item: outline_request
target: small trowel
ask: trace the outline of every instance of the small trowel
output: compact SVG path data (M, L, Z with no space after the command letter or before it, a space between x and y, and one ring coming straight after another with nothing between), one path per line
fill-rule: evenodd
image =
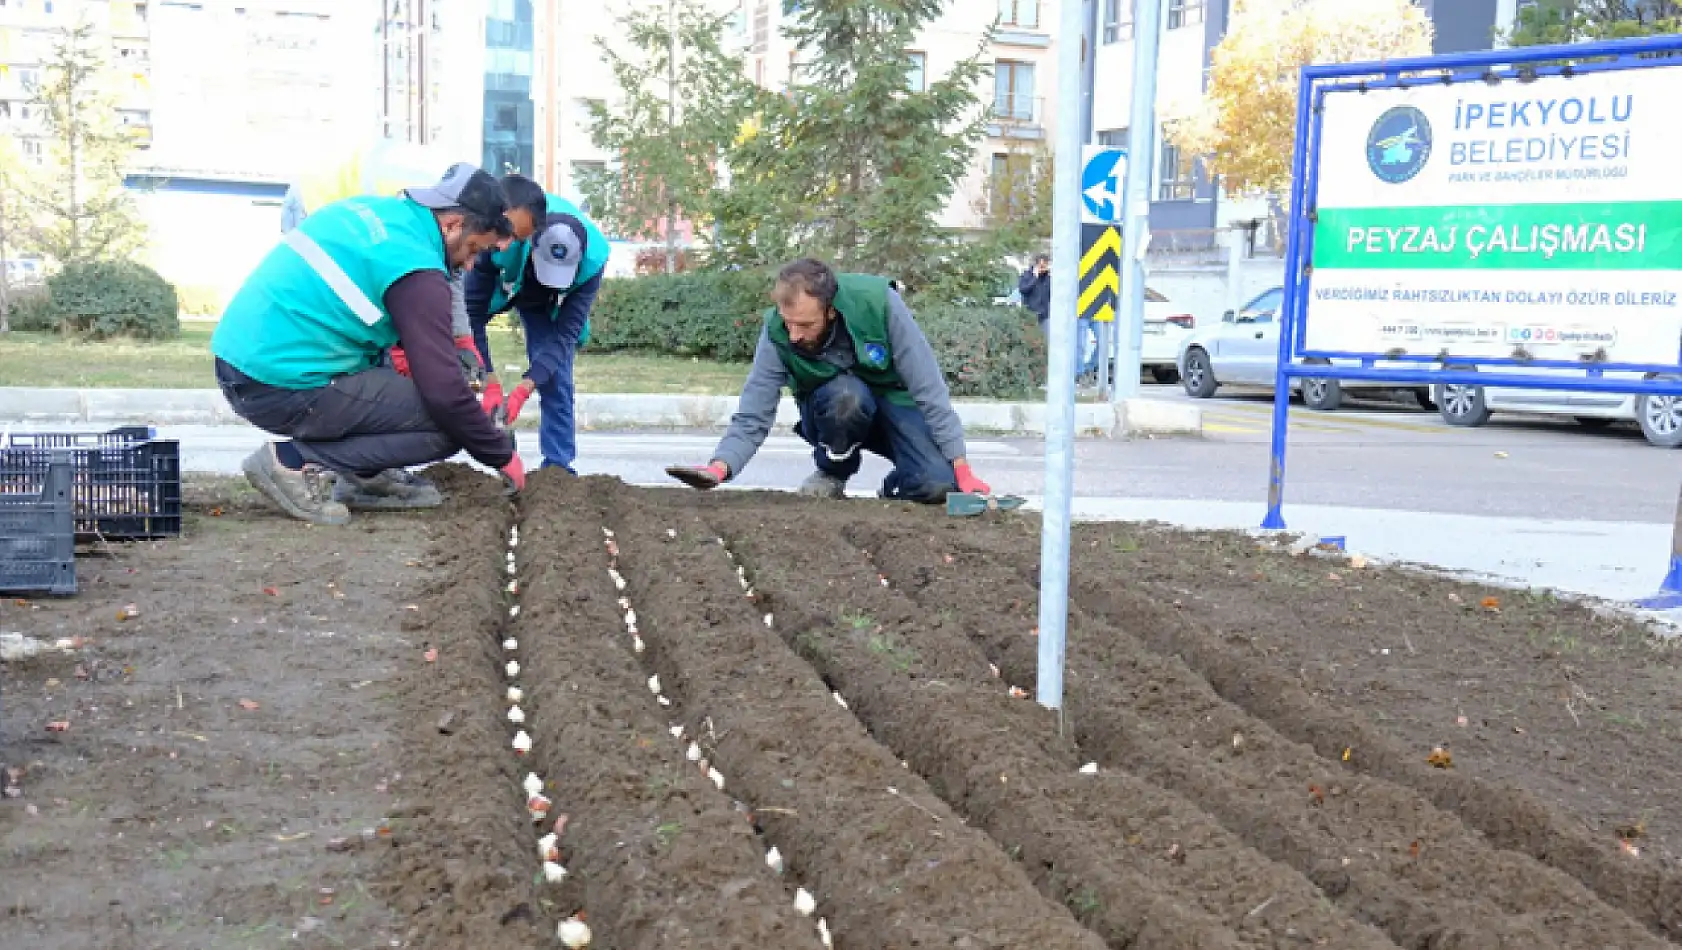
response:
M946 496L946 512L949 516L962 517L976 516L988 512L1016 510L1026 503L1026 499L1020 496L1010 495L997 496L972 492L949 492Z

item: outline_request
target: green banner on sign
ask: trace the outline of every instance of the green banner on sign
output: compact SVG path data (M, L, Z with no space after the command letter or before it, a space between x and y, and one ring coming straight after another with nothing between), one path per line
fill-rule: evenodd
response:
M1447 270L1682 270L1682 201L1635 202L1319 209L1314 230L1313 264L1316 269Z

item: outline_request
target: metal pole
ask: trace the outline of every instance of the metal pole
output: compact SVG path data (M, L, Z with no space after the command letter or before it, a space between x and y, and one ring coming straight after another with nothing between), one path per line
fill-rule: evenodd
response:
M1078 295L1081 219L1081 62L1082 6L1072 0L1060 4L1057 69L1058 85L1054 178L1053 267L1049 327L1045 492L1042 535L1037 684L1037 701L1048 708L1062 709L1068 593L1068 572L1071 498L1073 485L1075 309Z
M1098 39L1099 0L1083 0L1082 88L1082 110L1081 141L1084 147L1094 141L1095 64ZM1095 344L1094 362L1097 366L1096 382L1099 399L1108 400L1112 385L1111 379L1113 323L1098 323ZM1077 344L1084 347L1084 340L1077 340Z
M1306 225L1306 203L1310 197L1305 183L1309 172L1313 79L1307 75L1300 77L1287 238L1284 297L1278 317L1279 342L1272 421L1268 502L1262 525L1263 529L1284 529L1286 525L1282 513L1285 461L1288 439L1291 355L1296 318L1300 311L1303 230Z
M1120 352L1116 370L1116 384L1112 398L1115 403L1139 395L1145 280L1144 254L1149 231L1150 188L1156 153L1155 140L1157 131L1156 90L1163 0L1136 0L1134 54L1127 165L1123 203L1125 228L1121 266L1121 290L1117 318Z
M1226 300L1225 310L1235 313L1244 302L1242 295L1242 274L1246 240L1245 234L1246 228L1245 222L1235 221L1230 224L1228 235L1230 243L1227 275ZM1252 229L1249 234L1255 234Z

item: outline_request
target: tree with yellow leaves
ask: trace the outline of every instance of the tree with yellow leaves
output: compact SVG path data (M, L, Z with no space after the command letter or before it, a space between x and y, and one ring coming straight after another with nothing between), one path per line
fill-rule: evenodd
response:
M1281 193L1289 189L1300 72L1304 65L1382 60L1430 54L1433 28L1422 9L1410 0L1235 0L1227 34L1212 52L1207 89L1201 102L1167 106L1166 136L1186 154L1203 157L1210 175L1218 175L1227 194Z

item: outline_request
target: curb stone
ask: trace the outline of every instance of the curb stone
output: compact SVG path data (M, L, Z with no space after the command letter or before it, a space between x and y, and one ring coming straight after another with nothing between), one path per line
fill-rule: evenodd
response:
M0 425L53 424L153 424L157 425L242 424L217 389L43 389L0 386ZM726 429L736 406L736 397L653 394L580 394L575 411L579 430L692 429ZM1197 437L1202 435L1201 407L1165 400L1135 397L1118 405L1085 403L1075 406L1076 435L1084 437L1111 438L1174 436ZM958 402L953 405L968 432L1025 436L1045 435L1048 408L1041 403ZM779 407L776 430L789 431L799 417L793 400L785 397ZM528 412L535 422L539 410L535 405Z

